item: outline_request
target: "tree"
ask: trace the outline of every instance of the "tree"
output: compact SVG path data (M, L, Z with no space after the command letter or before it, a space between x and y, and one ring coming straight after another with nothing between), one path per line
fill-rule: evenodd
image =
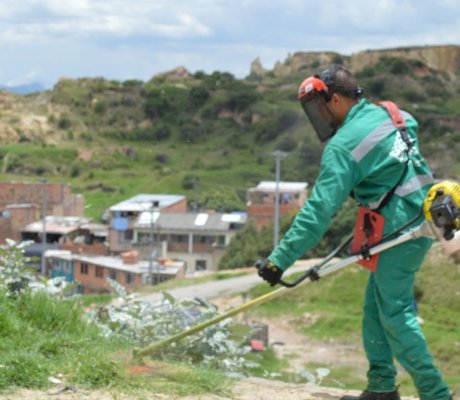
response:
M166 116L170 112L171 108L171 103L162 90L158 89L152 89L147 93L147 98L144 104L144 110L147 116L152 119L161 118Z

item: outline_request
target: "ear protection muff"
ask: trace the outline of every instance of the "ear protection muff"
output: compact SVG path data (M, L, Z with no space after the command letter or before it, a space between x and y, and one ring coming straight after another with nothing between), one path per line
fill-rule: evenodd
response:
M350 97L354 99L358 99L362 97L364 92L362 88L358 86L354 88L346 87L336 84L334 78L337 72L341 67L339 64L333 64L331 67L326 69L319 74L313 76L319 79L325 83L329 90L326 92L325 97L326 102L330 101L333 93L340 93L346 96Z

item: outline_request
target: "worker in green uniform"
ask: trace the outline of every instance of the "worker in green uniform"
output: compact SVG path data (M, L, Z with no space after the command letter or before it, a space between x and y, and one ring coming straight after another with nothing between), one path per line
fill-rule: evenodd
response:
M411 115L402 110L403 128L398 129L386 109L366 101L355 77L341 65L333 64L329 69L304 81L299 89L299 100L320 140L326 143L322 156L320 172L310 196L281 241L268 258L256 262L259 275L273 286L279 282L284 271L309 250L317 244L330 224L332 218L350 194L362 205L384 217L383 235L394 231L413 219L412 227L422 221L416 219L426 194L433 181L431 172L419 150L416 132L418 124ZM395 359L409 372L422 400L447 400L453 398L439 371L435 366L416 318L413 293L414 277L431 245L431 239L421 238L399 245L380 254L376 271L370 272L365 298L362 334L366 354L369 362L368 385L358 399L365 400L399 400L396 379Z

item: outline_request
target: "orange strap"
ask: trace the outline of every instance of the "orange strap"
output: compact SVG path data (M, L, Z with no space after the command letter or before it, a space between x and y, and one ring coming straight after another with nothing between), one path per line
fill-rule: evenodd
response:
M363 253L366 258L366 252L369 247L379 242L383 235L385 218L381 215L364 207L359 207L354 232L353 240L351 246L352 253ZM376 254L357 262L362 266L374 272L376 271L380 254Z

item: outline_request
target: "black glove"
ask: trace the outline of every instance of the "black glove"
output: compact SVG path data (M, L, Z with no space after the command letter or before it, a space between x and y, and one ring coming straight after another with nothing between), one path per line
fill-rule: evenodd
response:
M270 261L266 259L256 261L254 266L258 269L258 275L272 286L276 285L280 280L282 276L283 271Z

